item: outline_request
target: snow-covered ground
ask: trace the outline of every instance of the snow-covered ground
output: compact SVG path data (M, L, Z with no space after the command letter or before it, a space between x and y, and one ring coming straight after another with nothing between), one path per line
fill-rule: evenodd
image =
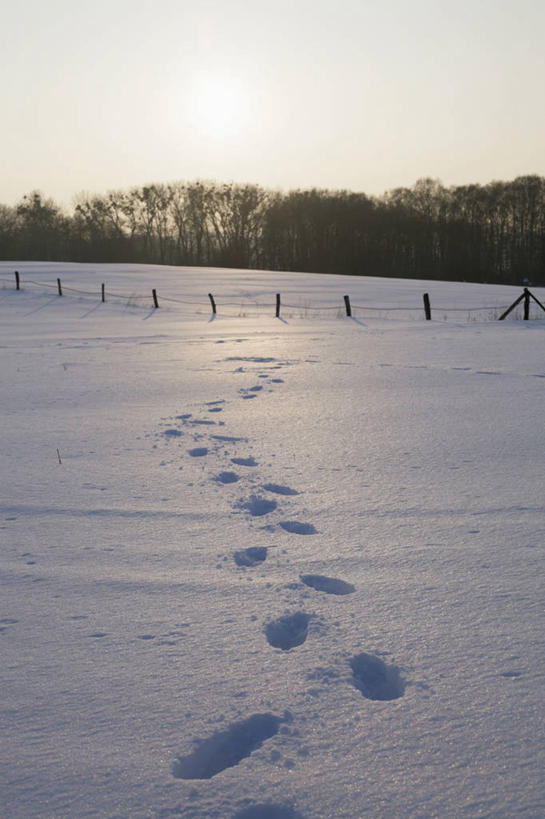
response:
M189 819L324 819L328 817L540 817L545 815L544 632L545 321L468 321L464 312L422 321L422 292L444 307L506 307L521 288L275 273L118 266L2 263L0 293L2 450L0 639L2 648L0 813L2 817L176 817ZM353 319L341 316L345 292L359 305L418 307L415 315L358 311ZM23 284L25 279L95 292L105 280L109 292L132 296L107 300ZM274 318L274 293L293 306ZM219 313L212 321L207 293L216 295ZM14 269L21 271L23 291L13 290ZM151 309L151 288L157 288L161 308Z

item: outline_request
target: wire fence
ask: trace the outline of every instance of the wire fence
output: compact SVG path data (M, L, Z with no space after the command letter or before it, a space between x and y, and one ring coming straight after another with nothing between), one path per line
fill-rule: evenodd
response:
M59 297L71 294L104 302L111 301L124 303L128 308L150 308L157 309L162 306L170 310L188 308L196 315L210 312L233 317L257 317L272 315L278 318L298 318L327 316L360 318L371 317L387 318L390 313L401 314L404 318L417 320L428 319L447 321L451 313L471 321L499 320L512 311L511 317L529 319L529 302L531 297L544 311L545 309L538 299L525 288L522 295L511 305L497 305L462 307L431 306L428 294L423 294L423 303L407 306L352 303L348 294L336 304L313 304L302 296L297 303L281 301L281 294L276 294L275 301L262 301L243 295L237 300L227 300L208 294L208 300L196 300L160 295L153 289L147 294L128 292L122 293L109 290L102 283L100 292L63 285L60 279L53 283L24 278L16 271L15 276L15 290L23 290L28 286L56 291ZM3 288L13 288L14 280L6 277L0 277Z

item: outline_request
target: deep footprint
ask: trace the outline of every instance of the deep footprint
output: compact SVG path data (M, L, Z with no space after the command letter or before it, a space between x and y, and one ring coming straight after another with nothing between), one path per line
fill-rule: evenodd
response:
M271 646L281 649L285 651L304 643L307 637L308 631L309 616L303 612L297 612L291 615L286 615L268 623L265 628L265 633L267 640Z
M351 584L340 579L327 577L320 575L300 575L301 581L306 585L318 591L322 591L329 594L340 595L347 595L355 592L355 587Z
M214 480L220 483L224 484L228 484L237 482L240 478L236 473L228 471L223 471L214 477Z
M245 567L252 567L266 560L267 554L267 547L248 547L247 549L235 552L233 556L235 562L238 566Z
M188 450L188 454L192 457L202 457L207 455L209 450L205 447L197 447L199 448L195 448Z
M282 720L269 712L262 714L255 714L246 720L233 724L224 731L217 732L207 739L198 742L193 752L189 756L177 758L172 767L172 774L177 778L186 779L209 779L224 770L237 764L262 745L264 741L277 734Z
M280 804L267 803L251 806L237 812L232 819L305 819L301 814L290 807Z
M282 495L289 496L297 495L299 494L297 490L293 489L288 486L276 484L272 483L262 485L262 488L270 492Z
M296 521L284 521L279 523L280 527L286 531L290 533L301 535L312 535L317 533L315 527L311 524L307 523L303 523Z
M393 700L402 697L406 688L398 668L394 665L387 665L379 657L361 652L350 660L354 684L366 699L384 701Z
M252 495L248 501L242 501L237 504L237 507L247 512L254 517L261 516L268 514L276 509L277 505L276 501L268 500L255 495Z
M242 458L236 457L231 459L232 463L241 466L253 467L258 465L258 462L252 457L246 458Z

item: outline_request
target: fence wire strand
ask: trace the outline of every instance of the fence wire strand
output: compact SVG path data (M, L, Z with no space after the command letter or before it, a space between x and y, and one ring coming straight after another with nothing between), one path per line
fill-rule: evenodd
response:
M275 310L275 303L253 301L247 297L241 297L240 301L222 301L216 297L215 300L217 308L235 307L245 314L254 313L261 310L271 311ZM303 302L295 304L281 302L281 310L293 310L306 313L312 311L319 313L325 311L336 311L342 315L345 315L345 306L341 301L336 305L313 305ZM480 313L505 311L509 305L499 305L476 307L444 307L431 304L432 313ZM351 304L351 310L376 312L381 313L400 312L421 313L423 309L422 305L408 306L380 306L356 304ZM104 290L104 298L122 299L128 303L143 302L148 303L152 301L152 294L120 293ZM211 306L209 301L196 301L158 295L159 302L186 305L194 308ZM67 286L61 285L63 293L73 293L78 295L102 298L102 292L89 291ZM31 285L57 290L59 285L45 282L19 278L20 289L25 285ZM0 276L0 282L13 285L13 280ZM234 313L226 313L232 317Z

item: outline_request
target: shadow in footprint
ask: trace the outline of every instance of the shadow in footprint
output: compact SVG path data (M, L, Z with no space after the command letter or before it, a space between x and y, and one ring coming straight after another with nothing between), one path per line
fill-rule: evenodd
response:
M301 535L312 535L317 533L317 531L313 525L308 523L303 523L296 521L283 521L279 523L281 528L290 533Z
M227 768L237 765L240 761L248 756L268 739L278 733L281 722L280 718L270 713L255 714L243 721L233 724L223 731L217 732L208 738L197 742L194 750L190 755L178 758L173 764L172 773L174 777L182 779L209 779Z
M223 471L214 477L214 481L224 484L228 484L237 482L240 478L236 473L228 471Z
M304 819L303 815L296 811L291 807L279 804L260 804L249 807L237 812L232 819Z
M398 668L394 665L387 665L379 657L365 653L362 653L353 657L350 661L355 686L365 698L373 700L386 701L399 698L404 695L405 685Z
M266 638L270 645L285 651L304 643L307 637L308 631L309 615L303 612L297 612L291 615L286 615L268 623L265 628L265 632Z
M243 567L252 567L266 560L267 554L267 547L248 547L247 549L235 552L233 556L236 565Z
M255 517L262 516L268 514L276 509L277 505L276 501L268 500L255 495L251 495L248 501L242 501L237 504L237 508L249 512L249 514Z
M267 491L278 494L288 496L298 495L299 493L297 490L293 489L288 486L276 484L272 483L262 485L262 488Z
M202 457L207 455L209 450L205 447L198 447L188 450L188 454L192 457Z
M231 459L232 463L237 465L250 467L258 465L257 461L252 457L246 458L242 458L236 457Z
M345 581L320 575L300 575L301 581L306 585L318 591L336 595L347 595L355 592L355 587L351 584Z

